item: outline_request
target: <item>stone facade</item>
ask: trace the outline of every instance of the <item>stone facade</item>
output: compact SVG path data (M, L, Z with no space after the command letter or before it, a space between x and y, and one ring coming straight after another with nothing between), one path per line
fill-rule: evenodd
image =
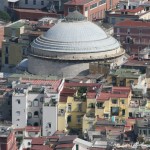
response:
M41 59L31 56L29 56L28 68L28 72L32 73L33 74L43 75L43 73L46 75L55 75L63 77L74 77L80 73L81 72L85 70L89 69L89 64L87 63L78 62L74 63L75 62L69 62L69 64L66 60L65 62L56 60L57 61L53 61L46 59ZM38 61L38 65L37 63Z

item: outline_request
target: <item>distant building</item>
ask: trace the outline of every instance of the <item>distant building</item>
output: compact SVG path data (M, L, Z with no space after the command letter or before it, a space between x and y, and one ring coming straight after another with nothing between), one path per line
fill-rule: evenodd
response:
M59 93L61 90L63 83L61 80L56 80L52 81L46 80L48 81L42 80L22 80L22 83L26 83L24 84L20 84L14 85L14 89L15 89L12 96L12 122L14 126L14 128L23 128L27 126L41 126L42 124L43 130L42 128L43 134L44 136L48 136L53 134L57 129L57 105L59 98ZM48 114L54 114L50 116Z
M17 20L21 19L25 19L33 21L37 21L42 18L44 17L48 17L61 18L61 15L58 14L54 12L48 12L40 10L28 9L17 9L17 8L13 10L14 15L14 19Z
M146 80L146 74L140 72L139 70L135 69L131 69L119 68L121 69L112 70L109 75L108 80L109 83L112 83L112 85L117 86L125 86L130 87L132 84L137 85L141 83L144 85Z
M114 37L117 38L125 49L127 53L129 53L131 55L137 55L145 48L150 46L150 22L148 21L140 21L127 20L120 22L116 24L115 23L114 30Z
M68 13L73 11L77 9L77 10L90 20L90 21L100 19L104 19L105 17L105 11L114 9L118 3L120 1L116 0L111 1L105 0L95 0L91 1L81 0L82 1L78 0L71 0L67 2L64 5L64 14L65 16L69 14Z
M15 133L9 129L11 127L5 126L0 126L0 149L3 150L18 150L17 145L16 138L15 137Z
M119 9L134 9L143 4L146 2L148 2L148 0L120 0L119 3Z
M12 68L16 66L18 64L25 58L27 58L27 51L29 47L31 42L45 31L46 31L51 27L57 22L57 20L56 18L46 17L47 18L42 18L38 21L34 22L36 21L23 20L23 19L9 24L4 27L4 31L5 37L2 43L2 70L7 72L8 71L13 70Z
M111 12L107 15L108 23L115 25L115 24L128 19L131 20L137 20L142 19L140 20L144 19L142 20L148 20L150 19L149 15L150 17L150 12L143 7L144 6L140 6L134 9L126 9L116 10Z

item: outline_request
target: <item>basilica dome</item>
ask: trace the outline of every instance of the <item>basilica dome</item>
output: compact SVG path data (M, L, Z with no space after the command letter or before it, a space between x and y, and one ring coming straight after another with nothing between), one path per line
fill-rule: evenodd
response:
M29 52L29 57L28 70L30 73L37 74L58 75L63 74L63 77L70 76L75 76L81 72L89 68L89 63L103 60L108 59L113 59L121 56L124 54L124 50L120 46L119 42L111 36L106 34L104 30L95 24L87 20L82 14L77 11L74 11L67 16L56 24L46 32L42 35L35 39L31 44L31 48Z
M118 48L119 44L117 40L112 37L107 35L100 27L95 24L91 22L86 20L85 17L81 17L81 15L78 11L74 11L70 16L68 16L63 20L55 25L51 28L44 34L39 37L32 43L32 47L38 49L45 51L61 52L82 53L94 52L107 51Z

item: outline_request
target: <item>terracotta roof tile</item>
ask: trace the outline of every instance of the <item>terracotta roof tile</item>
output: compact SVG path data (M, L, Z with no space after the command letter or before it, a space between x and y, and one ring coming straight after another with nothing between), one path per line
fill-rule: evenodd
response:
M38 127L29 126L25 127L25 130L28 132L40 132L41 131L41 127Z
M46 140L46 137L39 137L37 138L32 138L32 140L31 144L34 145L43 145L45 140Z
M128 27L149 27L150 29L150 22L142 21L136 21L130 20L126 20L121 22L120 22L115 25L115 26Z
M68 143L70 144L61 144L56 146L55 148L58 149L62 149L71 148L75 145L72 143Z
M47 145L35 145L31 147L31 150L54 150L51 148Z

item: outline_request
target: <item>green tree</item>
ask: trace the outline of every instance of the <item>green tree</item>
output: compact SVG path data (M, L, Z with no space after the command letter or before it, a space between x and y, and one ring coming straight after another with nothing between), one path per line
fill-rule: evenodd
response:
M11 18L10 17L8 13L4 11L0 11L0 20L8 22L8 20L9 22Z

